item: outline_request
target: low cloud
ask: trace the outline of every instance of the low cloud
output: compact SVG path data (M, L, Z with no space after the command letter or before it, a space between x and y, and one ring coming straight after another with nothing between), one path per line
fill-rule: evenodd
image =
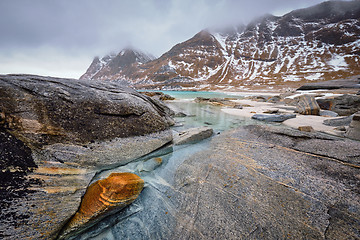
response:
M188 39L204 28L213 27L220 27L232 24L246 23L254 18L267 13L281 15L291 10L310 6L321 2L321 0L254 0L250 1L244 0L131 0L124 1L108 0L101 1L95 0L56 0L52 1L44 0L1 0L0 5L0 30L1 34L0 43L0 73L32 73L36 74L78 78L86 69L95 55L102 56L110 52L117 52L128 46L143 50L158 56L167 51L174 45Z

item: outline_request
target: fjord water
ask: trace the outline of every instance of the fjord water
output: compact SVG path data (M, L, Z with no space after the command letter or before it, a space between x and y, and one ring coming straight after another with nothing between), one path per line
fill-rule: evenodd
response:
M175 226L175 218L182 196L176 191L174 179L177 169L186 159L191 157L195 153L208 149L210 138L197 143L178 146L166 146L152 153L124 166L120 167L100 173L97 178L107 175L111 172L132 172L140 176L145 182L145 188L135 202L118 213L108 217L85 232L75 239L97 239L101 240L122 239L167 239ZM232 96L224 94L200 92L178 92L170 91L165 93L173 96L178 100L166 102L171 108L189 115L185 117L175 117L176 123L172 130L179 132L188 128L208 125L214 129L214 135L219 134L223 131L242 125L258 123L253 120L227 114L221 111L221 107L204 104L196 103L192 101L196 96L207 97L231 97L240 98L243 96ZM156 157L162 158L162 163L153 167L153 169L147 169L145 166Z

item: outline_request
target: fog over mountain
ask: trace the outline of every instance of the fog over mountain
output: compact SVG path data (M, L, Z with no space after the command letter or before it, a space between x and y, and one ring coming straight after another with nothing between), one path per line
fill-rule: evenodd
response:
M0 5L0 31L2 36L0 40L0 73L27 73L78 78L86 69L94 56L102 56L113 51L118 51L129 46L148 52L158 57L176 44L190 38L200 30L206 28L216 28L232 24L246 23L257 17L267 13L282 15L292 10L307 7L322 2L322 0L254 0L250 1L242 0L238 1L234 0L200 0L196 1L184 0L151 0L147 1L137 0L122 1L108 0L104 1L88 0L71 1L67 0L58 0L54 1L40 0L29 1L23 0L1 0Z

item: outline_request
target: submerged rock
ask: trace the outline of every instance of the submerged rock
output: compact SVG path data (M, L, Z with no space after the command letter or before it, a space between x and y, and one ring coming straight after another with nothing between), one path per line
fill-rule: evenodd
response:
M132 173L113 173L107 178L96 182L90 185L83 198L79 209L76 213L65 226L58 239L64 239L79 233L107 216L115 213L133 202L139 195L144 185L144 181L139 177Z
M282 122L289 119L294 118L296 118L296 114L254 114L252 117L252 119L255 119L260 121L271 122Z
M305 115L319 115L320 109L320 108L316 101L314 97L309 95L303 95L299 97L298 96L297 111L299 113Z

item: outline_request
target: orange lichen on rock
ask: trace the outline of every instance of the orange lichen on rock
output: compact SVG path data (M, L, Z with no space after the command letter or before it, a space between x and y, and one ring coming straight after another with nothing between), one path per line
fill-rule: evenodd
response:
M138 176L132 173L112 173L107 179L99 180L89 186L84 196L79 209L72 219L67 223L59 237L60 240L72 233L75 234L93 225L103 218L125 207L133 202L138 197L144 186L144 181Z

